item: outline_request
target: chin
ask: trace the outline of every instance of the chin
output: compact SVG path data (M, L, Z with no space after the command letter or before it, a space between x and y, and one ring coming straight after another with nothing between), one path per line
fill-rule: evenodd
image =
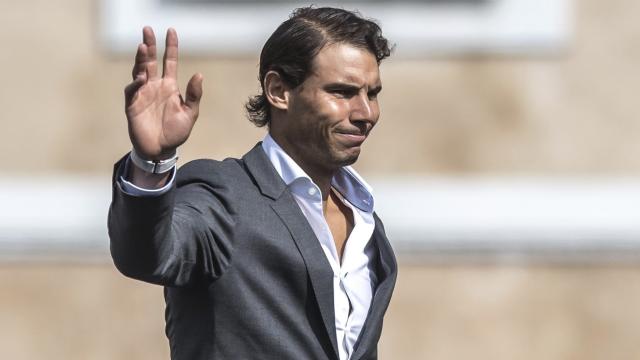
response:
M336 164L340 167L348 166L354 164L358 159L360 154L360 150L358 149L356 150L338 154L334 158Z

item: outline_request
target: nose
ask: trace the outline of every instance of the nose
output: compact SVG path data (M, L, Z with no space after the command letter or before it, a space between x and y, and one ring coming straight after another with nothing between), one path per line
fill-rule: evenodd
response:
M362 122L367 123L367 131L375 124L379 116L379 111L377 101L376 99L370 99L368 95L366 93L358 95L352 98L353 102L351 108L351 122Z

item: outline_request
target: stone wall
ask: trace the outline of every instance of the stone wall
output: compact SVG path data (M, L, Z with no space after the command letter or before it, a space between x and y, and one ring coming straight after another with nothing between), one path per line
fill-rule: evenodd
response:
M401 262L397 287L385 321L385 327L379 349L381 359L418 359L441 360L467 359L488 360L594 360L611 359L630 360L640 358L640 343L636 340L640 329L638 304L640 300L640 268L617 266L502 266L494 265L426 266ZM0 358L17 360L47 359L51 360L120 359L155 360L168 358L168 343L163 332L163 295L160 287L124 278L110 264L100 265L36 265L0 266L0 283L4 287L0 296Z
M553 55L506 57L471 57L416 59L391 58L382 65L384 90L381 96L382 118L368 143L358 166L364 173L427 173L432 175L517 174L557 175L590 174L638 174L640 170L640 143L636 138L640 125L636 95L640 90L640 24L634 15L640 11L640 3L632 0L595 1L576 1L575 35L566 51ZM130 148L123 111L123 88L130 80L130 71L134 50L125 58L111 56L99 47L97 1L67 0L55 1L30 0L0 4L1 41L5 48L0 59L0 67L5 68L0 96L0 116L4 139L0 144L3 170L10 173L73 172L109 173L112 162ZM204 97L200 118L189 141L181 150L183 161L198 157L220 158L241 155L262 136L263 130L253 128L245 118L242 105L248 96L257 90L257 48L255 58L182 58L179 77L183 85L196 70L205 76Z
M552 56L495 58L481 57L390 60L383 65L382 119L357 166L365 173L462 176L487 174L553 176L562 175L631 176L640 174L640 148L637 97L640 92L640 24L637 20L640 3L634 0L576 1L575 37L566 52ZM485 265L402 262L398 286L390 308L380 348L381 359L542 359L557 360L640 359L639 326L640 266ZM122 89L129 80L131 58L111 57L97 46L97 2L80 0L1 2L0 11L1 68L0 113L3 140L0 144L3 175L94 174L108 177L112 163L130 148L122 106ZM10 359L156 359L169 358L163 331L163 304L161 288L125 279L108 263L99 265L44 264L0 265L0 357ZM256 88L257 58L184 58L179 71L183 85L195 70L205 75L205 97L199 121L188 143L181 150L182 158L239 156L260 138L264 131L252 127L244 118L241 105Z

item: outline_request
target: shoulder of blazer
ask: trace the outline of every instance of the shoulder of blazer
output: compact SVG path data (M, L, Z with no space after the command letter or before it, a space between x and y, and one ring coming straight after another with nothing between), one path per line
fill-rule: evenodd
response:
M286 186L262 149L261 143L258 143L240 159L232 158L228 158L222 161L207 159L200 159L188 162L179 169L177 175L176 183L178 187L182 186L195 182L201 182L206 184L215 188L220 185L233 188L240 190L246 190L246 186L256 186L263 195L270 197L274 199L280 196L286 187ZM240 181L245 179L249 182Z
M179 168L176 177L176 185L179 187L191 183L198 182L202 182L210 184L218 184L228 182L242 174L246 174L241 159L229 158L222 161L207 159L201 159L190 161Z

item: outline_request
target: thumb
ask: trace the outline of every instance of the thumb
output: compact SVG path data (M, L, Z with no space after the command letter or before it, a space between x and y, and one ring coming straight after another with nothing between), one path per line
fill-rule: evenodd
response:
M142 74L144 75L139 75L135 78L133 82L126 86L124 91L125 97L125 107L128 107L133 102L138 91L146 82L146 74Z
M202 96L203 92L202 88L203 78L202 74L198 73L192 76L187 85L185 103L186 106L197 116L198 113L200 100Z

